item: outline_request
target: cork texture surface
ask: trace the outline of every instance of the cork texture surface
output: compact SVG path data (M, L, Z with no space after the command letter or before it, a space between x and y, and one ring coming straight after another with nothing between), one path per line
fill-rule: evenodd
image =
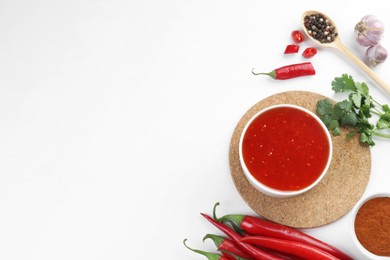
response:
M302 91L287 91L270 96L258 102L247 111L239 121L234 131L230 142L229 155L230 172L235 186L245 202L259 215L274 222L297 228L312 228L328 224L340 218L350 211L363 194L369 181L371 170L371 156L370 147L359 144L358 135L349 140L344 139L348 131L343 129L341 136L332 136L333 148L333 157L328 172L322 181L313 189L301 195L290 198L276 198L263 194L252 186L247 180L241 167L238 150L239 140L244 127L251 117L259 111L269 106L277 104L292 104L301 106L315 112L317 101L327 97L312 92Z

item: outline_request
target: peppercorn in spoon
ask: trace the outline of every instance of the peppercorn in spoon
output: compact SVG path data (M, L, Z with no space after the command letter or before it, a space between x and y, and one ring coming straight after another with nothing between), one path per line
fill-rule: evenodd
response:
M307 36L315 42L320 45L324 47L329 47L334 48L340 51L344 54L353 62L369 75L374 82L385 91L390 95L390 85L384 81L374 72L361 60L357 57L341 42L336 25L329 17L320 12L311 10L303 13L302 17L302 21L303 29Z

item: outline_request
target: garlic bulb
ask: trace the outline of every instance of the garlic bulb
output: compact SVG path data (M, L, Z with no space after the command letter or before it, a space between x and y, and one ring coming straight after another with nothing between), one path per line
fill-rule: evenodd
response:
M387 51L382 45L378 44L377 45L368 47L365 54L366 62L369 66L374 67L379 64L383 62L387 59L388 54Z
M363 46L373 46L380 43L381 40L383 36L384 30L384 25L376 16L372 15L365 15L355 26L355 37L358 43Z

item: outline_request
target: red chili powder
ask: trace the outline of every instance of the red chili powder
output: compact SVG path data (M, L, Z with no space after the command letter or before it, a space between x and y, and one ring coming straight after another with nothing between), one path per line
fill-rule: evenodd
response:
M368 200L364 203L358 211L355 220L354 224L356 236L359 241L367 250L376 255L381 256L390 256L390 197L379 197Z

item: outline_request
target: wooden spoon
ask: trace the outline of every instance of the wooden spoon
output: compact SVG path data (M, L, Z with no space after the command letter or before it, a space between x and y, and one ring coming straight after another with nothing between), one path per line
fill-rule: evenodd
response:
M311 10L312 11L307 11L303 13L302 17L302 21L303 29L307 36L315 42L321 46L334 48L340 51L344 54L353 62L371 77L372 80L380 87L390 95L390 85L385 82L362 61L357 57L342 43L338 34L337 27L333 21L326 15L320 12ZM323 43L313 37L309 34L307 29L304 24L305 18L307 16L313 15L314 14L320 14L327 19L328 19L331 24L335 27L335 31L337 32L337 36L335 37L333 41Z

